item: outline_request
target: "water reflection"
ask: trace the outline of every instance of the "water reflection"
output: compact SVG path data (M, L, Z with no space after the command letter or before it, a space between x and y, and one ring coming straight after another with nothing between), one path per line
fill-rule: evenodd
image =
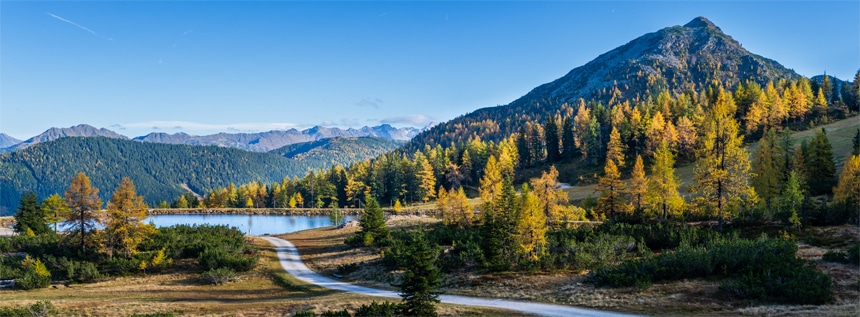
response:
M152 223L157 227L169 227L177 224L200 225L204 224L213 225L225 225L238 228L241 231L250 235L257 235L286 233L334 225L328 215L316 216L261 215L214 215L192 214L182 214L180 215L154 215L147 218L145 222ZM340 222L354 220L357 219L352 216L346 216Z

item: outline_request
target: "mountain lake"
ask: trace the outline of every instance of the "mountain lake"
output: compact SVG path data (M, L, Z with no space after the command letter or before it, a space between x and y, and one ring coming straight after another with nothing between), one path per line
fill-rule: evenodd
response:
M153 215L146 218L144 222L153 224L157 227L167 227L179 224L195 225L225 225L231 227L235 227L247 235L282 234L334 225L333 221L326 215L304 216L276 215L250 215L228 214L213 214L209 215L197 214L179 214L171 215ZM338 222L342 224L346 221L357 220L357 217L348 215Z

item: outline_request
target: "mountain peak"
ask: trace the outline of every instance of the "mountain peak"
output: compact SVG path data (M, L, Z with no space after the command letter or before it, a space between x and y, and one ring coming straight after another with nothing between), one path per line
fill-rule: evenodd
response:
M700 16L695 18L686 24L685 23L684 27L691 28L701 28L712 29L716 30L721 31L719 27L718 27L709 20L702 16Z

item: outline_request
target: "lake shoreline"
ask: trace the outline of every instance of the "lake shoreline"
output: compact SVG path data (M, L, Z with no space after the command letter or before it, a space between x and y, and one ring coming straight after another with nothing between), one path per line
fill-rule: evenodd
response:
M329 208L171 208L167 209L163 208L154 208L148 210L148 215L152 216L155 215L274 215L297 216L315 216L330 215L333 209ZM416 215L421 216L429 214L425 211L407 211L396 212L392 209L388 208L382 208L385 213L391 215ZM364 212L364 208L338 208L342 215L359 216Z

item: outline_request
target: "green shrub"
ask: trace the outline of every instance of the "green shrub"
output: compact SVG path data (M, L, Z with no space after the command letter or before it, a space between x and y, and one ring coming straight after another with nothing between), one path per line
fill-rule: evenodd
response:
M367 316L388 317L392 317L397 316L398 311L401 309L401 305L387 301L380 303L374 301L369 304L362 305L355 311L355 316Z
M829 250L823 255L822 260L828 262L842 263L845 264L849 263L848 257L848 253L839 251Z
M311 310L300 310L302 311L298 311L292 316L297 317L316 317L316 314Z
M7 317L25 317L48 316L55 314L55 309L50 301L39 301L31 305L20 307L0 307L0 316Z
M20 263L23 271L20 277L16 281L16 287L26 290L44 288L50 285L51 281L51 275L43 263L38 259L33 259L28 256Z
M201 277L205 284L218 285L224 284L231 281L235 278L235 272L231 268L222 267L218 268L211 269L205 272L201 276Z
M198 262L204 269L208 270L220 268L228 268L234 271L241 272L252 270L258 259L258 257L249 255L237 254L217 248L207 248L198 258Z
M329 311L325 311L319 316L324 317L352 317L352 315L348 310L344 309L343 310L337 311L327 310Z
M8 237L0 237L0 253L8 253L14 251L12 238Z

